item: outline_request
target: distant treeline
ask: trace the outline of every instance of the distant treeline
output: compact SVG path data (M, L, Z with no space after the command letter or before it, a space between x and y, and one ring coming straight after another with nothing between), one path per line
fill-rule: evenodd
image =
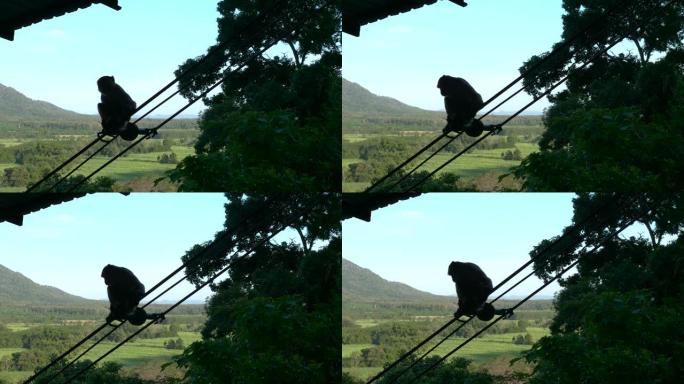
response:
M379 302L371 301L367 302L354 300L343 300L342 305L343 315L352 319L404 319L419 316L433 316L441 314L447 316L453 313L456 308L456 297L453 303L447 301L441 302L426 302L422 303L413 301L404 303L398 302ZM554 312L552 300L531 300L521 305L521 311L516 313L517 319L536 320L550 318ZM515 305L517 302L513 300L499 300L496 307L509 307Z
M442 115L436 113L434 118L416 117L367 116L369 117L343 115L342 120L342 128L344 134L371 134L394 133L405 131L440 131L446 125L446 114ZM542 116L518 116L511 121L507 126L524 127L543 127ZM493 116L489 115L482 120L486 124L494 124L499 123L505 120L507 116Z
M54 121L0 121L0 138L42 139L60 136L77 135L93 135L101 130L101 125L99 119L94 116L76 120ZM198 130L197 119L176 119L167 123L160 132L164 130ZM146 119L137 124L141 127L155 127L165 120L158 119Z
M0 313L0 324L5 323L53 324L59 322L68 321L76 319L81 320L94 320L92 321L104 320L108 313L108 303L103 301L91 305L81 304L58 306L13 304L3 303ZM201 322L206 316L204 305L192 304L182 305L174 309L173 315L167 318L168 323L175 323L177 318L182 320L183 323L188 323ZM169 305L152 304L147 309L151 312L158 312L169 307Z

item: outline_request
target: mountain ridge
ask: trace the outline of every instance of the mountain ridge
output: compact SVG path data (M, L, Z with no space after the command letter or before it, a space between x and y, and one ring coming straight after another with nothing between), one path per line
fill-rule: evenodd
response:
M343 300L374 302L372 301L398 301L405 302L446 301L453 302L455 298L447 296L442 296L418 290L404 283L388 281L375 273L369 269L360 266L344 258L342 260L342 292Z
M357 83L342 78L342 105L343 115L354 116L376 116L409 117L418 117L443 120L445 117L445 112L427 110L406 104L396 99L386 96L376 95Z
M81 114L61 108L47 101L35 100L28 97L22 93L11 87L0 84L0 121L46 120L66 120L87 118L92 116Z
M14 271L0 264L0 306L5 305L48 305L52 306L97 303L97 300L91 300L67 293L55 287L36 283L22 274Z

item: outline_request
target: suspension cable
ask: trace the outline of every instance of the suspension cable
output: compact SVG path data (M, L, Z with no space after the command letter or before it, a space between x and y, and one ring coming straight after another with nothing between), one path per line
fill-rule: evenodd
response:
M470 316L467 320L463 322L457 327L445 336L441 340L415 360L407 367L400 372L390 384L394 384L401 376L409 371L417 364L456 333L474 318L476 316ZM510 280L533 262L543 253L552 248L556 244L550 244L548 247L538 253L522 266L512 273L495 287L492 291L493 292ZM534 270L533 270L499 295L489 302L489 304L493 304L522 283L534 275ZM610 200L609 202L601 206L589 216L592 217L602 210L610 207L613 203L617 204L617 208L626 207L630 201L617 201L617 202ZM603 224L608 224L609 220L605 220ZM573 230L578 228L574 227ZM578 243L574 245L580 245Z
M639 30L642 26L637 26L636 28L621 37L616 38L614 42L603 48L591 58L578 67L573 66L565 76L548 89L536 97L514 114L510 116L497 126L502 127L526 110L531 106L552 92L556 88L565 82L574 72L584 68L602 56L616 45L622 41L630 34ZM468 151L494 133L494 131L489 131L465 148L456 154L446 162L412 185L406 192L412 191L429 179L445 167ZM671 0L664 6L655 12L648 18L647 22L654 18L664 9L682 0Z
M146 291L141 300L146 297L177 274L182 270L198 260L202 257L221 241L228 237L233 232L267 210L270 205L275 203L269 201L261 205L251 214L245 217L230 229L226 229L224 234L218 238L214 239L211 243L190 258L154 286ZM76 344L54 359L47 365L26 380L24 384L30 383L30 382L53 366L98 333L109 324L104 323ZM122 325L126 322L124 321L113 327L113 329L100 339L95 345L102 341ZM60 373L94 347L93 345L57 373ZM142 308L144 308L158 299L160 294L153 299L147 302ZM172 285L175 286L180 283L180 281ZM51 380L57 375L53 375L50 380ZM164 293L168 292L168 288Z
M51 381L79 360L85 355L106 339L118 329L126 323L126 319L115 326L104 335L100 339L94 343L63 367L49 379ZM185 273L181 278L140 307L144 309L187 279L189 273ZM167 281L174 275L184 268L189 268L189 263L197 258L194 257L169 275L152 288L149 292L153 291ZM227 232L220 238L216 239L206 248L201 251L205 254L209 248L225 239L226 235L231 232ZM197 271L201 268L201 265L195 265L192 269L190 273L191 274ZM267 204L264 204L259 210L264 210ZM240 251L236 251L235 254Z
M604 24L608 17L619 9L624 8L624 4L617 2L614 6L579 31L569 39L564 41L551 52L533 65L498 92L487 100L482 106L483 108L492 102L520 81L535 71L560 52L566 48L570 47L576 40L585 35L595 26ZM367 188L363 193L368 193L375 189L382 183L415 159L443 138L448 137L446 133L442 133L436 138L406 160L394 168L387 174ZM503 104L502 103L488 112L487 114L480 117L481 119ZM451 140L440 148L437 152L456 139L450 138ZM504 101L507 101L522 91L521 89Z
M412 369L412 368L440 346L472 320L476 317L471 315L467 320L461 322L461 324L449 333L444 337L437 343L425 352L418 358L401 371L395 377L389 384L394 384L399 378ZM496 302L503 296L518 286L529 278L534 275L534 271L532 271L517 282L513 285L507 289L498 296L489 302L490 305Z
M408 382L409 384L417 382L417 380L431 370L435 368L453 354L480 335L485 331L504 318L505 316L501 315L480 330L460 344L427 368L414 377ZM578 264L580 260L578 256L578 259L569 265L552 278L547 281L534 291L511 308L511 310L515 310L560 277ZM635 222L637 219L632 219L620 228L617 229L607 236L596 246L590 251L585 254L585 257L593 254L597 252L602 244L610 240Z
M214 46L199 60L190 65L189 67L135 109L133 115L141 110L173 86L189 76L194 71L202 65L211 57L225 50L234 39L225 40ZM24 193L29 193L33 191L56 174L89 149L99 141L101 137L98 137L78 152L72 156L27 189ZM247 23L247 27L243 28L239 33L239 37L251 30L257 23L261 23L268 20L266 18L277 10L279 10L286 0L278 0L273 6L264 12L258 14L251 23ZM143 115L135 120L134 124L140 121L169 100L180 93L180 88L170 96ZM106 143L103 147L96 151L97 154L112 142L118 135ZM88 159L77 166L70 174L79 168L95 155L91 155ZM56 183L61 183L61 179Z
M44 177L34 184L29 187L24 193L29 193L33 191L46 181L56 174L65 167L77 158L84 153L98 142L100 141L100 138L98 137L88 144L83 148L75 154L61 164L56 168L48 173Z
M390 191L398 186L411 175L445 148L460 136L461 132L456 137L452 137L439 148L420 163L414 167L397 181L392 184L389 188ZM525 90L524 86L516 91L480 117L477 120L481 121L485 117L489 115L497 109ZM458 158L476 145L470 145L455 157ZM496 132L490 131L484 136L491 136ZM576 64L575 62L568 71L576 69ZM483 138L480 138L475 144L481 142ZM504 124L498 124L497 127L502 127ZM506 120L507 124L513 118ZM456 159L455 158L447 162L449 163ZM516 117L520 112L512 117ZM607 25L604 30L608 28ZM533 101L530 105L534 104ZM524 108L530 108L528 106Z
M160 314L164 316L184 302L196 293L210 284L223 274L229 270L236 261L240 261L246 258L257 249L265 244L278 234L298 220L304 213L298 213L294 219L286 223L269 235L263 238L248 250L241 256L235 256L230 259L225 267L216 273L206 281L198 286L179 301ZM119 343L97 359L66 380L65 384L69 383L89 369L96 365L100 361L152 325L156 321L151 321L141 327L135 332Z
M581 220L572 226L570 230L564 232L551 242L546 245L520 267L492 288L492 293L496 291L521 272L530 265L542 255L550 251L563 240L575 232L579 232L597 216L600 212L617 204L619 206L628 203L619 201L619 197L614 197L588 214ZM411 355L417 350L438 334L444 329L453 323L457 319L453 319L410 350L404 354L369 380L366 384L370 384L378 379ZM492 301L492 303L496 301L511 290L521 283L531 275L528 275L520 281Z
M218 81L204 92L192 100L185 106L164 121L156 127L151 129L147 134L131 144L118 154L91 173L68 190L68 192L72 192L86 182L96 174L130 150L146 139L155 134L162 127L199 100L207 96L212 91L227 80L228 75L225 75ZM256 53L252 59L253 60L264 52L272 47L281 40L278 38L273 39ZM250 60L249 59L236 68L231 70L231 72L238 71L248 64ZM325 3L328 4L332 3L336 0L330 0Z
M188 104L180 111L175 114L170 118L163 122L131 145L113 159L104 164L106 166L115 160L129 150L138 145L142 141L155 135L158 130L197 101L207 95L215 87L211 87L207 93L192 101ZM67 180L70 176L103 150L112 143L114 139L108 141L101 147L85 159L75 167L66 175L62 177L47 190L48 192L54 189L58 185ZM134 123L135 124L149 114L167 102L173 97L180 93L180 90L178 90L158 104L144 115L137 119ZM241 65L232 71L235 71L239 70L248 64L247 60ZM273 45L263 48L262 53ZM95 174L91 174L86 180L93 176ZM100 169L99 169L94 173L98 173Z
M226 40L209 49L211 50L199 60L194 63L185 71L182 74L171 81L165 86L137 108L134 114L141 110L159 96L174 85L187 76L187 74L193 71L206 62L208 58L226 49L228 45L233 40ZM278 0L272 7L264 12L260 12L250 23L247 23L247 27L241 30L238 37L252 28L258 23L261 23L268 20L266 18L282 6L287 0ZM140 120L147 115L147 114L135 121L136 122Z
M201 94L193 99L182 108L169 117L157 126L122 150L120 153L114 156L69 189L68 192L72 192L88 181L88 180L122 156L130 150L145 140L156 134L157 131L199 100L207 96L211 92L227 80L228 76L226 75ZM254 56L255 57L262 54L265 51L277 43L276 41L258 51ZM250 63L246 61L230 72L238 71Z

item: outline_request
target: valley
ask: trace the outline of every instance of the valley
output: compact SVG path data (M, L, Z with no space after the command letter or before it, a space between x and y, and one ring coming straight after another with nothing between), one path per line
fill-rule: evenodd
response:
M343 371L354 379L363 382L382 370L384 365L397 359L402 353L420 342L428 335L450 320L456 307L456 297L435 295L417 290L405 284L387 281L369 270L343 259L342 273L343 283L342 359ZM481 336L469 343L451 358L468 358L475 369L482 369L495 376L506 377L520 373L529 373L532 367L521 361L511 365L510 361L531 348L531 344L550 333L548 328L554 313L551 300L531 300L523 305L511 319L501 321ZM476 320L463 327L427 356L443 356L476 332L487 323ZM497 306L503 308L514 305L516 300L504 300L497 301ZM447 332L457 327L453 325L440 333L439 339L447 336ZM418 352L423 353L434 344L429 343Z
M103 323L109 305L106 301L90 300L68 294L56 288L37 284L22 275L0 265L0 358L0 383L18 383L32 375L35 369L41 367L51 360L51 356L61 353ZM175 366L163 370L162 365L170 362L188 346L201 338L200 331L206 319L204 305L188 304L180 306L169 315L164 323L155 325L146 330L123 348L118 349L105 360L122 365L124 371L149 379L164 377L180 377L182 373ZM85 355L82 359L96 359L138 328L125 324ZM169 306L152 304L148 310L158 312ZM93 343L94 338L77 351L78 354Z
M98 116L84 115L62 109L47 102L32 100L14 89L0 85L0 192L21 192L93 140L101 128ZM194 144L199 134L197 119L174 119L163 127L156 136L143 142L140 146L105 168L98 176L105 178L114 191L174 191L178 188L168 180L157 182L187 156L194 154ZM130 143L117 138L108 148L94 157L80 169L74 172L74 176L87 175L109 160ZM143 119L139 124L141 128L158 126L164 119ZM79 158L79 163L93 152L89 151ZM60 174L64 175L72 169L68 167ZM92 148L99 148L103 143Z

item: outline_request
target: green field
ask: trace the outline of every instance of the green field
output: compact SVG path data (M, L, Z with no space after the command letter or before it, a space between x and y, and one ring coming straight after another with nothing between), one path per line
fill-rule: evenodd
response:
M125 344L102 361L114 361L120 363L126 367L131 367L140 366L153 360L159 360L170 361L170 358L180 354L183 350L166 349L163 345L165 341L178 339L173 338L142 339L134 339L130 342ZM118 343L106 341L99 344L81 359L89 359L93 360L99 357ZM33 373L28 371L24 372L0 371L0 380L4 380L13 383L28 377ZM183 340L185 348L193 342L200 340L201 338L200 334L195 332L178 332L179 337ZM0 357L7 356L24 349L18 348L6 348L0 350ZM18 329L17 324L11 324L11 329Z
M356 352L360 352L361 350L373 347L373 345L369 344L343 344L342 347L342 357L347 357L351 356L352 353Z
M31 326L30 324L22 323L9 323L5 325L9 329L14 332L26 330L30 328Z
M135 339L118 349L107 357L106 361L115 361L129 367L142 364L152 359L159 358L167 358L180 354L182 350L167 349L163 346L165 341L178 339L173 337L149 339ZM96 359L118 343L112 342L102 342L83 357L86 359ZM179 336L183 341L186 347L192 343L201 339L200 334L191 332L178 332Z
M167 152L150 152L152 153L132 154L118 159L109 165L96 175L109 177L121 182L128 182L140 177L148 176L163 177L165 172L176 168L176 164L162 164L157 160L159 156ZM96 156L87 163L74 174L79 175L85 175L89 174L111 159L108 157L100 156ZM179 161L188 156L194 154L194 148L186 146L173 146L172 150L176 155ZM22 187L11 188L10 187L0 187L0 192L21 192L26 189ZM15 167L17 164L0 163L0 174L4 169Z
M451 357L463 357L473 361L476 364L482 364L493 360L503 355L507 355L514 356L532 347L529 345L517 345L512 343L512 338L522 333L485 334L483 337L472 340ZM382 367L356 367L352 368L343 368L343 372L347 372L351 375L362 380L380 371ZM464 341L465 338L455 337L446 341L431 354L443 356ZM545 328L533 327L528 327L527 330L532 336L535 341L544 336L549 334L549 330ZM359 351L364 348L368 348L368 345L360 344L343 345L342 356L346 357L355 351Z
M465 154L456 160L452 162L438 173L453 173L464 178L474 178L488 172L495 172L499 174L509 173L511 168L520 164L520 161L510 160L502 160L501 153L506 151L506 149L492 149L490 150L475 150ZM437 168L454 156L454 154L448 153L439 153L424 165L420 170L429 170ZM358 192L362 191L370 185L370 183L358 182L344 182L343 187L343 192ZM519 149L523 158L538 150L537 145L528 143L516 143L515 147ZM351 159L347 158L342 161L343 169L347 169L348 165L354 163L364 161L360 159ZM420 161L426 157L421 157Z
M163 176L164 172L175 169L176 164L162 164L156 159L165 152L153 152L142 154L133 154L118 159L102 170L98 175L110 177L120 181L128 181L142 176L153 175ZM100 156L96 156L75 173L85 175L89 174L106 162L111 158ZM194 150L190 147L173 146L172 150L177 156L179 160L193 154Z
M0 139L0 145L2 145L8 147L16 146L21 144L25 141L23 141L19 139Z
M9 383L16 383L21 382L32 375L34 373L31 371L0 371L0 380L3 380Z
M0 358L2 357L11 355L13 353L19 352L23 350L22 348L0 348Z

